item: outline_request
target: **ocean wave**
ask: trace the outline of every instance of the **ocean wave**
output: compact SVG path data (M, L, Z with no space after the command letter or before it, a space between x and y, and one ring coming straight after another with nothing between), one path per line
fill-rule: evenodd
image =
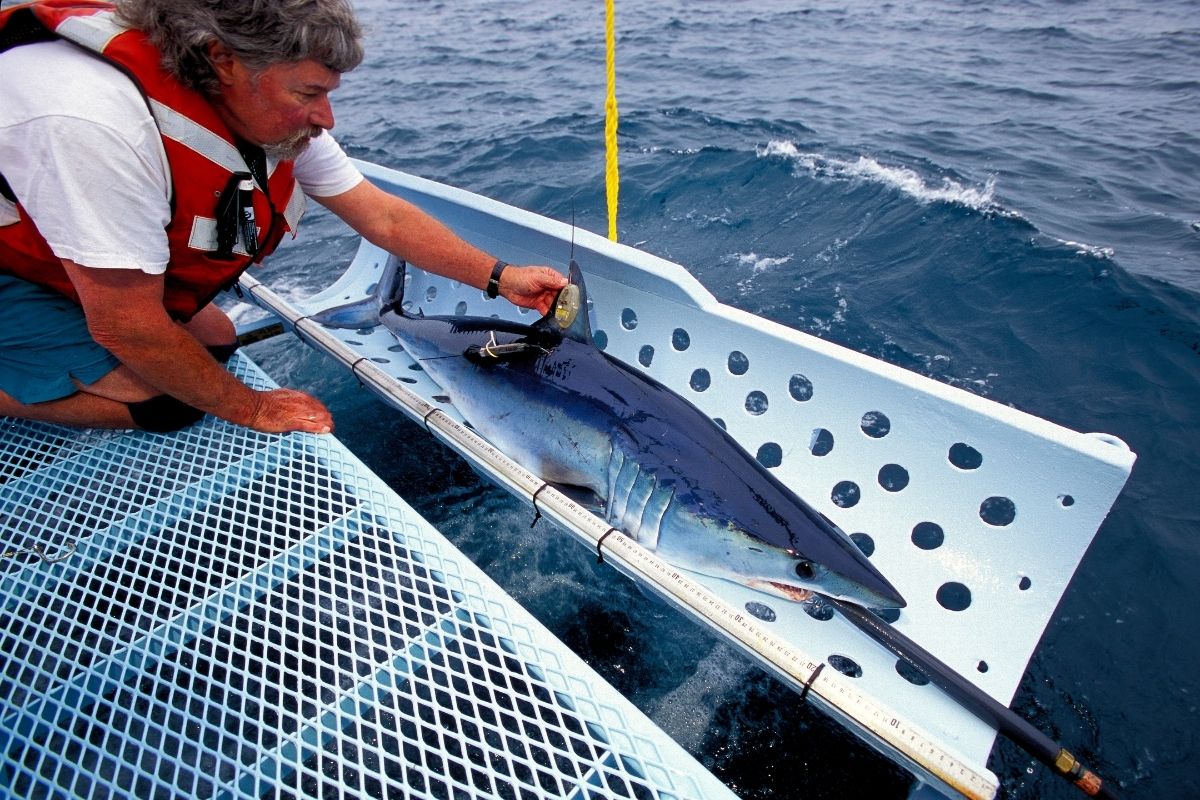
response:
M1089 256L1103 260L1113 260L1115 255L1115 250L1111 247L1094 245L1068 240L1060 240L1063 245L1075 249L1076 254Z
M885 165L867 156L860 156L854 161L840 159L802 151L792 142L774 140L757 149L758 156L766 158L784 158L817 177L866 180L891 187L923 203L939 202L959 205L979 212L1017 218L1021 216L997 204L994 199L995 178L989 178L982 188L967 186L945 176L940 185L931 184L915 171L907 167Z
M741 266L747 266L751 268L752 274L758 274L769 269L788 263L793 259L791 255L779 257L760 256L752 251L748 253L734 253L733 256Z

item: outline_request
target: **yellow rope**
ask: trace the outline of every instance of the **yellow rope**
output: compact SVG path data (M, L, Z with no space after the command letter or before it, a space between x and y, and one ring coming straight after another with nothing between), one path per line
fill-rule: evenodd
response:
M617 242L617 215L619 184L617 130L618 116L616 97L615 65L614 0L606 0L606 47L607 85L605 137L606 145L606 189L609 227L608 238L612 241Z

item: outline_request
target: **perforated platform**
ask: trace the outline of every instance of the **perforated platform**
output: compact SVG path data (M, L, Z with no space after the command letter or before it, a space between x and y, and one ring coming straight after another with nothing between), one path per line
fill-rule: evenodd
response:
M27 798L78 797L731 798L732 794L528 615L331 437L260 435L210 418L178 434L78 431L0 418L0 599L0 796ZM269 381L240 356L233 363L241 378L261 388Z
M1004 704L1010 701L1046 624L1133 465L1134 456L1122 442L1102 434L1081 434L720 304L684 268L598 236L453 188L368 164L359 164L376 183L435 214L466 239L512 263L565 263L572 246L587 280L596 341L609 353L656 378L710 414L777 476L851 535L910 603L894 625ZM949 754L966 766L972 793L995 791L985 764L996 734L833 612L781 601L723 581L678 570L746 619L733 621L742 646L799 689L810 672L791 670L778 655L785 651L827 663L849 678L856 700L830 709L900 758L916 758L918 775L927 778ZM301 319L302 337L336 356L384 393L387 383L410 391L449 419L463 421L444 394L380 327L313 333L312 320ZM409 268L405 306L429 314L495 315L532 322L532 316L470 288ZM347 273L327 290L299 304L295 319L366 296L396 260L365 242ZM929 753L904 752L906 738L886 731L898 716L936 745ZM427 412L390 400L419 419ZM468 446L448 440L470 458Z

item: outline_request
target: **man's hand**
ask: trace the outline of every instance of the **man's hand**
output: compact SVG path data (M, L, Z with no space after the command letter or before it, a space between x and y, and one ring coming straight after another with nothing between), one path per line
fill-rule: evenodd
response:
M536 266L520 267L511 265L502 272L499 284L499 293L515 305L535 309L542 315L549 313L559 292L568 284L567 279L553 268L545 266Z
M268 433L280 433L299 431L320 434L331 433L333 426L332 415L319 400L301 391L282 388L256 394L256 405L246 426L258 431Z
M272 433L294 431L321 433L332 430L332 417L320 401L300 391L288 389L258 392L242 383L217 363L195 336L168 316L163 305L163 276L147 274L135 269L98 269L82 267L64 259L63 263L78 293L92 337L115 356L132 374L140 392L167 394L188 405L237 424ZM84 390L122 402L145 398L124 396L128 392L110 391L121 376L107 380L105 391L96 391L100 382Z

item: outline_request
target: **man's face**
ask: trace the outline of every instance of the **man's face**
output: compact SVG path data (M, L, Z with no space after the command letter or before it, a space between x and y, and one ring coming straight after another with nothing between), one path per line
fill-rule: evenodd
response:
M268 155L283 159L292 159L302 152L309 140L335 124L328 94L340 84L340 74L313 60L273 65L257 73L251 73L236 57L230 56L217 70L221 80L221 92L213 99L218 111L235 133L249 142L262 146Z

